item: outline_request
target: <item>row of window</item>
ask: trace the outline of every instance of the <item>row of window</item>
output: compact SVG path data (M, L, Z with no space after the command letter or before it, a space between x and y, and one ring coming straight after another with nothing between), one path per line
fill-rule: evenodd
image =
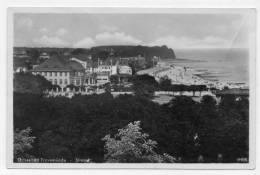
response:
M54 79L50 79L49 82L50 80L52 84L57 85L63 85L64 82L64 85L68 85L68 80L66 79L65 78L63 82L63 79L58 79L60 80ZM75 84L78 85L80 85L81 81L79 80L75 80Z
M67 72L37 72L37 74L41 74L43 76L49 76L47 75L52 76L67 76L70 74ZM75 72L74 75L79 76L85 75L83 73L79 72Z
M85 82L87 84L94 84L98 82L96 81L98 80L94 79L89 78L91 79L86 79Z
M49 81L53 82L51 83L55 85L61 84L59 85L62 85L64 83L66 86L68 84L68 80L66 79L65 78L63 82L63 79L59 79L59 81L56 79L50 79Z
M80 72L75 72L74 75L79 76L83 76L85 74Z
M109 66L102 66L101 69L111 69L111 67Z
M62 75L67 76L68 74L68 72L40 72L42 73L38 72L36 73L39 74L40 74L44 76L49 76L47 75L52 76L59 76L57 75L62 76Z
M104 78L97 78L97 80L104 80L108 81L110 79Z

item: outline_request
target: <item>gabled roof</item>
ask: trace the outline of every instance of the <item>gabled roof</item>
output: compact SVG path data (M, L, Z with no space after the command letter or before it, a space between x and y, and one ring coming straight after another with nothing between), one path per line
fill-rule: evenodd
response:
M54 55L50 57L51 58L47 60L35 68L33 71L80 71L84 70L84 68L81 64L74 61L67 61L61 58L57 55Z

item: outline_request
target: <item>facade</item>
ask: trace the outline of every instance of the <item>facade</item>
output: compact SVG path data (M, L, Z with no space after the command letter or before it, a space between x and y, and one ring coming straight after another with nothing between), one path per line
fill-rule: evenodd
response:
M108 76L113 75L114 75L118 73L118 66L116 65L100 65L97 67L98 68L93 71L96 73L106 73L110 75Z
M87 86L95 86L97 83L97 74L93 73L86 73L84 81L84 85Z
M80 60L76 58L72 58L67 61L61 58L57 54L44 61L42 64L35 66L31 72L35 75L39 74L44 77L54 85L59 85L62 89L69 85L80 86L96 86L103 85L110 82L110 75L122 75L124 79L132 75L132 71L131 67L124 65L103 65L87 64L90 62Z
M119 65L118 68L118 73L121 74L132 75L132 71L131 67L124 65Z
M102 85L110 82L110 77L109 73L105 72L99 72L101 73L97 73L97 78L96 76L97 84L98 85Z
M32 72L34 75L38 74L43 76L44 77L54 85L58 85L63 88L71 84L75 85L76 86L81 86L84 84L84 80L85 70L83 66L77 62L73 61L64 61L57 55L52 56L52 57L33 69Z

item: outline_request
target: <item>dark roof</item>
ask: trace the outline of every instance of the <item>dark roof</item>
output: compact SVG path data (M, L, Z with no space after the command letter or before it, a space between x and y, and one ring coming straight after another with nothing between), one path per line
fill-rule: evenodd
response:
M69 60L68 65L72 70L83 71L84 69L84 67L79 63L75 61L70 61Z
M58 55L54 55L50 57L51 58L47 60L35 68L33 71L80 71L84 70L84 68L80 63L73 61L68 61L63 59L59 56Z
M90 60L89 57L91 55L82 54L78 54L80 55L70 55L71 58L76 58L82 61L86 61Z

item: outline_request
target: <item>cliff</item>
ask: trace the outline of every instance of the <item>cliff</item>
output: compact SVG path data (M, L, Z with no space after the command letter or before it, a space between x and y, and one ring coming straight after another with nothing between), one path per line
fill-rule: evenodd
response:
M144 46L137 45L139 46L124 46L118 45L120 46L101 46L93 47L89 49L81 49L83 48L76 49L71 52L72 55L83 54L87 54L92 55L93 58L106 58L111 55L118 57L131 57L139 55L143 56L148 60L149 60L155 56L159 57L162 59L174 59L176 58L173 49L169 48L166 46L156 46L152 47Z

